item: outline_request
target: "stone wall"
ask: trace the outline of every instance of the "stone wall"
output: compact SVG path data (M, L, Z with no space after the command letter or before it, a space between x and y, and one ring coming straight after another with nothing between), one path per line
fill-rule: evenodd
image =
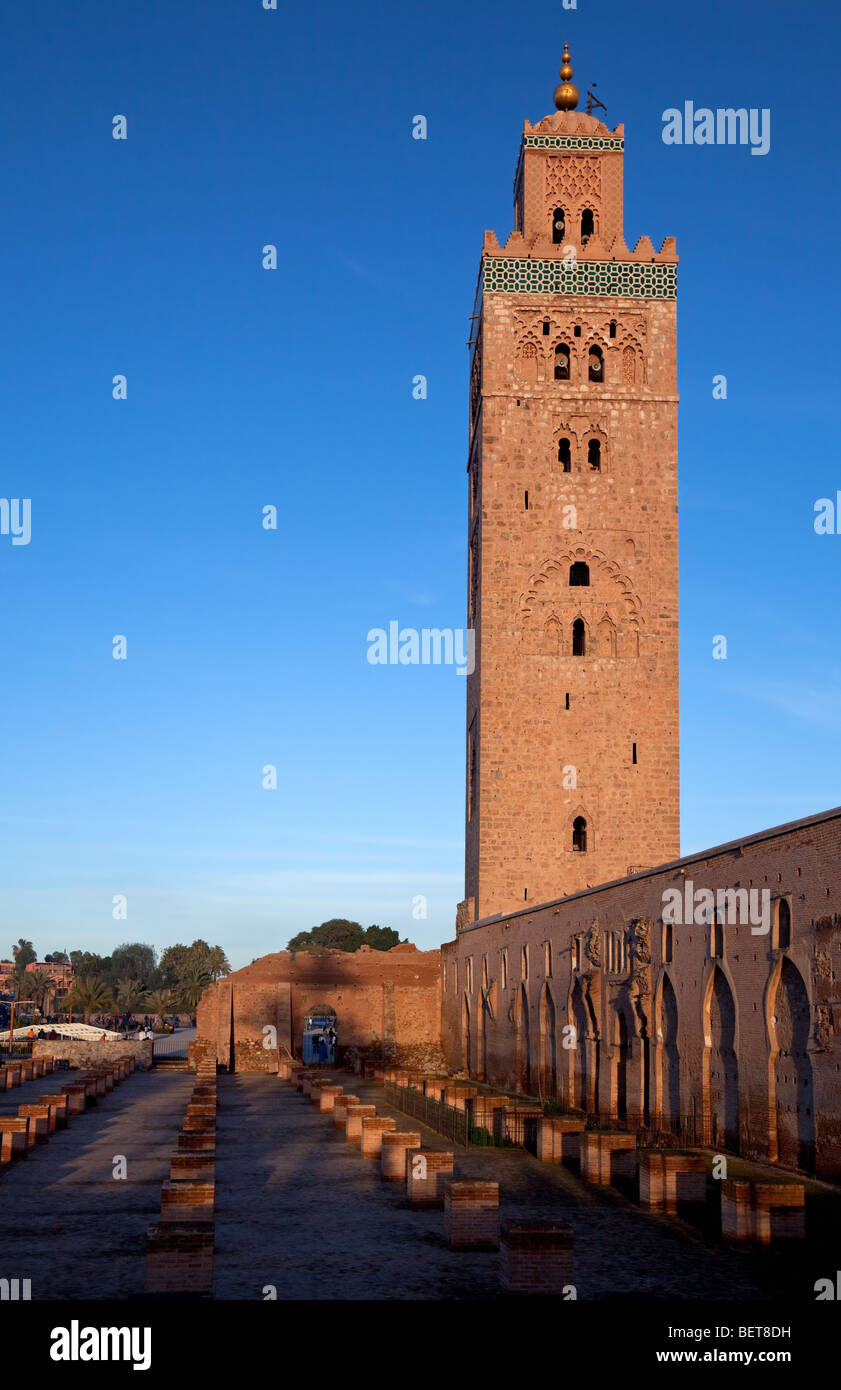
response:
M841 808L558 900L468 925L443 947L442 1040L451 1068L465 1067L473 1077L559 1103L565 1109L679 1133L684 1125L704 1144L837 1179L841 1176L841 1031ZM694 897L694 911L686 913L687 894L727 889L767 894L770 930L758 933L726 899L720 924L707 922L706 900ZM663 920L674 901L681 901L683 921L670 926Z
M218 982L204 993L198 1007L197 1042L207 1046L220 1064L235 1070L275 1072L279 1053L264 1046L267 1025L275 1028L278 1046L300 1056L305 1017L316 1005L328 1005L336 1011L339 1049L355 1048L361 1054L407 1063L413 1055L431 1055L441 1060L440 1045L440 952L423 952L405 943L385 953L365 948L353 953L334 951L271 954Z
M33 1044L33 1055L46 1055L69 1060L72 1068L83 1068L94 1067L104 1062L112 1062L124 1056L134 1056L137 1070L149 1069L153 1063L153 1041L134 1039L125 1041L113 1040L104 1041L67 1039L59 1040L34 1039Z

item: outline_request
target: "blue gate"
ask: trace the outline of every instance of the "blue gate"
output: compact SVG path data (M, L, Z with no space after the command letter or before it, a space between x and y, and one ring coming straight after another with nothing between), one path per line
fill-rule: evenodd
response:
M307 1064L318 1063L333 1064L335 1060L335 1051L337 1038L335 1014L313 1014L306 1015L303 1037L303 1061Z

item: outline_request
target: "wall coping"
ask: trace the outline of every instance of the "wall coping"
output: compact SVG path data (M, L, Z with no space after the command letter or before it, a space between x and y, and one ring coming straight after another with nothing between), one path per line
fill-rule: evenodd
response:
M485 917L466 925L459 930L453 941L441 944L446 946L455 944L465 933L496 923L534 914L547 908L573 902L621 885L639 881L669 872L676 872L685 866L737 852L754 845L836 819L841 819L841 805L823 812L762 831L646 869L553 899Z

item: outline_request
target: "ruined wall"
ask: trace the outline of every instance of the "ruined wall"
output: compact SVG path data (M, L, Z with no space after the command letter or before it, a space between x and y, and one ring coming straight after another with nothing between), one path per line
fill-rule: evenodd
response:
M118 1061L122 1057L133 1056L137 1070L149 1069L153 1064L153 1040L130 1039L125 1041L117 1040L80 1040L70 1039L58 1040L34 1039L33 1044L33 1055L69 1059L72 1068L87 1068Z
M336 1012L340 1050L351 1047L402 1062L429 1053L440 1060L440 954L402 945L384 953L366 948L354 953L335 951L272 954L235 973L204 992L197 1012L197 1040L211 1045L220 1064L240 1070L275 1071L278 1053L264 1048L264 1026L275 1025L279 1044L300 1055L305 1016L317 1005L330 1005Z
M442 950L442 1041L450 1067L466 1066L475 1077L609 1120L635 1121L679 1133L689 1129L713 1146L835 1178L841 1177L841 1020L841 810L835 810L550 903L465 926ZM741 903L725 901L720 922L707 921L708 903L696 897L692 913L685 911L689 883L693 892L744 889L767 895L769 930L765 935L740 918ZM664 919L679 896L684 920L669 925Z

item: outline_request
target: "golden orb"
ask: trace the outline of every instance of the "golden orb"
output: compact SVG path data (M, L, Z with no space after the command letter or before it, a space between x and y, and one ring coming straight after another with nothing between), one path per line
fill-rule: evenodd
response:
M559 70L559 75L563 81L554 91L554 104L558 110L573 110L577 107L579 99L579 90L570 80L573 75L573 69L571 65L568 44L565 43L562 58L562 64Z

